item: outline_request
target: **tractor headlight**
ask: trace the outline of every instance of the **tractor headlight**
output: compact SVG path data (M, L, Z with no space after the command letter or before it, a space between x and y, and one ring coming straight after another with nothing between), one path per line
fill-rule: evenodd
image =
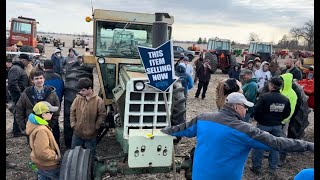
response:
M142 91L145 87L145 85L143 81L136 81L134 84L134 86L135 90L140 91Z
M101 64L105 63L105 61L104 57L99 57L97 60L99 64Z

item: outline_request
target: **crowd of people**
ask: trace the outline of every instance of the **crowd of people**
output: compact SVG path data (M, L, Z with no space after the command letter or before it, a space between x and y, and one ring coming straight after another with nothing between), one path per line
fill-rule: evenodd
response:
M210 179L214 177L218 179L241 179L245 162L251 149L252 149L252 167L249 169L256 174L261 174L262 170L262 162L265 150L269 151L269 169L268 171L270 176L277 176L276 170L286 164L286 152L313 150L313 143L302 141L295 137L288 137L288 134L290 121L295 121L294 117L299 108L297 104L299 94L294 89L294 81L302 79L302 73L291 57L285 61L286 69L281 71L277 63L264 61L263 63L258 56L253 60L248 60L242 69L240 64L235 65L229 72L229 78L221 81L216 88L216 105L218 108L218 112L210 113L204 113L187 122L186 121L179 125L163 129L162 131L178 138L184 137L197 137L197 144L194 152L193 179ZM202 88L203 88L202 99L204 99L212 72L210 62L201 55L194 63L194 84L199 81L198 88L195 94L195 98L199 97ZM188 58L182 56L176 64L176 70ZM232 164L228 163L231 159L238 162ZM184 86L187 92L192 86ZM255 128L250 124L254 121L256 121ZM226 156L219 156L223 153L228 152ZM190 80L192 75L187 73ZM230 152L231 148L235 150ZM311 171L306 171L310 174Z
M279 70L270 72L269 68L271 63L262 62L257 58L248 61L242 69L240 65L235 65L229 74L229 78L220 82L216 88L216 104L219 110L216 112L204 113L187 122L182 122L178 125L162 129L163 132L177 137L197 137L197 144L195 148L193 166L193 179L241 179L246 161L252 148L252 164L251 171L257 174L261 173L264 151L269 151L269 175L276 175L276 170L285 164L286 152L314 151L313 143L296 139L287 138L289 123L295 114L298 96L292 87L294 78L300 80L302 76L301 72L296 68L292 59L288 59L286 63L286 69L279 74ZM41 68L36 57L32 58L28 55L21 53L19 57L7 58L7 103L13 105L9 108L14 117L12 133L14 137L27 136L26 140L31 149L30 160L36 167L36 172L39 179L59 178L59 166L62 156L60 152L60 132L58 120L64 92L64 82L63 77L69 67L75 63L79 66L83 65L83 59L74 49L70 48L67 56L63 58L61 49L57 48L52 55L50 60L45 60ZM71 147L82 146L92 151L94 160L96 156L96 138L99 128L103 126L107 115L103 100L93 90L93 82L87 78L81 78L78 82L77 87L80 91L72 103L70 110L70 125L73 131ZM187 56L182 55L175 65L175 73L181 80L186 98L194 85L198 84L197 91L193 97L205 99L211 77L213 73L211 62L201 54L192 67ZM257 122L256 127L251 124L252 120ZM7 162L8 166L15 167L12 163ZM86 49L86 54L90 53L90 49ZM308 169L307 174L311 174ZM306 174L304 170L301 174Z
M31 149L30 159L32 164L36 166L36 173L39 179L58 179L59 173L61 156L60 151L60 130L58 120L61 108L61 104L64 94L64 82L63 77L69 67L79 66L83 66L83 58L74 49L70 48L66 57L62 56L61 48L57 48L52 55L50 60L45 60L41 66L36 57L30 57L30 55L23 53L15 57L11 57L7 56L6 66L7 70L7 97L6 99L8 108L13 115L13 127L12 131L13 137L19 137L24 136ZM80 78L77 87L80 91L71 106L70 121L71 127L73 131L72 144L72 149L76 146L82 146L92 151L93 159L95 159L96 143L96 136L101 125L106 118L106 111L103 100L93 90L93 83L91 79L87 78ZM7 166L14 168L16 164L6 161ZM85 53L90 53L89 47ZM90 118L90 122L86 121Z

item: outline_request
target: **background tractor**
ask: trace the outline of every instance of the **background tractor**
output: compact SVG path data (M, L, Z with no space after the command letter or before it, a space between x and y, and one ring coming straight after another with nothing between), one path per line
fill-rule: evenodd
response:
M207 51L205 54L205 59L211 60L210 61L212 65L212 70L215 72L217 68L221 69L224 74L226 74L237 64L236 59L236 58L231 52L231 44L230 40L227 39L211 38L208 40Z
M40 23L35 20L36 19L19 16L18 18L11 18L10 23L11 21L11 23L8 40L6 46L8 47L7 50L11 50L9 46L11 46L14 44L18 44L16 45L22 47L27 47L28 51L23 51L26 52L35 52L39 50L41 54L42 53L44 52L44 45L39 43L38 44L36 39L37 35L37 24L39 24Z
M74 39L72 43L74 49L76 45L77 46L81 46L82 48L86 48L84 47L89 45L89 39L85 40L84 38L76 37L78 38Z
M54 47L60 47L62 45L64 48L65 46L65 42L60 42L62 41L58 38L59 39L53 39L53 43Z
M267 43L257 42L251 41L253 42L250 42L248 54L244 55L244 63L247 64L245 63L249 60L253 60L257 57L259 57L261 61L261 62L266 61L267 61L270 63L272 59L272 47L271 43Z
M91 164L90 150L85 150L78 146L74 149L65 151L60 171L60 179L67 180L86 179L102 179L102 175L107 173L111 176L115 176L119 173L124 174L163 173L172 171L177 172L184 168L187 179L191 179L191 172L192 160L190 156L182 157L174 157L173 137L161 132L162 128L176 124L186 117L186 100L181 81L176 81L165 93L147 85L148 79L144 69L141 64L140 56L137 52L137 46L152 47L157 47L171 38L173 18L166 13L147 14L96 9L93 14L93 23L94 27L93 38L93 55L84 56L85 66L74 67L66 76L65 84L66 88L65 95L68 101L64 104L66 113L78 91L74 85L78 78L87 76L92 79L92 72L88 66L96 67L98 74L101 89L99 95L104 99L108 115L105 123L110 125L99 130L97 140L98 144L109 129L114 128L115 136L119 145L123 148L117 157L103 157ZM91 18L87 16L86 21L91 22ZM68 116L65 116L65 121L68 121Z

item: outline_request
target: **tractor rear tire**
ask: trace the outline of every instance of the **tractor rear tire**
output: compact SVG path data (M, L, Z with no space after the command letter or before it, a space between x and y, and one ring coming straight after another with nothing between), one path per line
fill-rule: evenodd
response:
M74 149L66 151L63 157L60 170L60 174L59 179L62 180L91 180L93 177L93 170L92 157L91 153L89 149L84 149L80 146L76 146Z
M308 116L311 111L311 110L308 106L308 98L309 98L305 93L302 87L297 83L293 83L292 87L296 93L298 97L296 106L294 114L293 114L289 124L288 133L288 138L299 139L303 138L305 134L304 129L309 125Z
M64 132L65 144L67 148L71 148L72 130L70 124L70 108L72 103L76 96L79 91L79 90L76 86L80 78L84 78L85 77L91 79L93 82L93 78L92 71L93 73L93 68L80 66L77 66L73 67L69 67L71 68L67 70L65 78L64 101Z
M218 58L216 54L213 54L209 52L206 52L205 57L205 59L210 61L211 69L213 72L214 74L216 70L217 70L218 64Z
M186 97L184 93L184 88L182 85L182 83L180 79L173 84L172 102L171 113L171 125L173 126L186 122Z

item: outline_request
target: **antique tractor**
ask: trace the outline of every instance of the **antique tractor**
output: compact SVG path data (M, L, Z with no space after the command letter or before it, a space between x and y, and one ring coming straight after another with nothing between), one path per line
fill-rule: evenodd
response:
M270 63L272 59L272 45L269 43L260 43L252 41L251 43L250 41L249 50L248 52L245 56L244 54L244 58L243 63L246 64L248 60L253 60L257 57L259 57L261 61L261 62L266 61L267 61Z
M148 80L145 70L142 66L137 46L152 47L157 47L166 41L171 38L172 26L174 19L166 13L158 13L152 14L125 12L96 9L93 14L93 20L89 17L85 18L87 22L93 21L94 28L93 39L93 55L84 56L85 65L96 67L98 74L100 85L100 95L103 99L105 103L108 115L106 121L110 127L100 130L96 141L99 143L108 130L108 128L114 128L116 142L121 145L122 151L119 155L108 157L103 157L92 163L90 150L83 149L79 146L74 149L67 150L63 158L60 173L60 179L67 180L75 180L102 179L103 174L107 173L111 176L116 176L118 173L127 175L132 174L180 172L181 168L185 170L186 179L191 179L192 158L188 157L174 156L173 137L163 133L160 130L165 127L170 126L175 122L185 119L186 113L184 89L181 84L181 81L177 81L165 92L160 91L147 85ZM83 65L80 70L74 70L74 75L66 75L66 79L72 80L85 74L91 75L85 71ZM69 86L70 84L66 82L66 87L75 88ZM77 93L76 89L72 92Z
M61 39L57 38L59 39L53 39L53 43L54 47L60 47L62 45L64 48L65 46L65 42L61 42Z
M79 36L78 38L74 39L72 43L72 47L75 48L75 46L82 46L80 47L84 48L86 48L84 47L89 45L89 39L86 40L82 38L82 40Z
M236 59L236 58L231 52L231 44L230 40L224 39L214 38L210 38L208 41L207 49L205 53L205 59L206 59L210 60L212 68L214 72L218 69L217 68L221 69L224 74L228 74L231 69L237 64Z

